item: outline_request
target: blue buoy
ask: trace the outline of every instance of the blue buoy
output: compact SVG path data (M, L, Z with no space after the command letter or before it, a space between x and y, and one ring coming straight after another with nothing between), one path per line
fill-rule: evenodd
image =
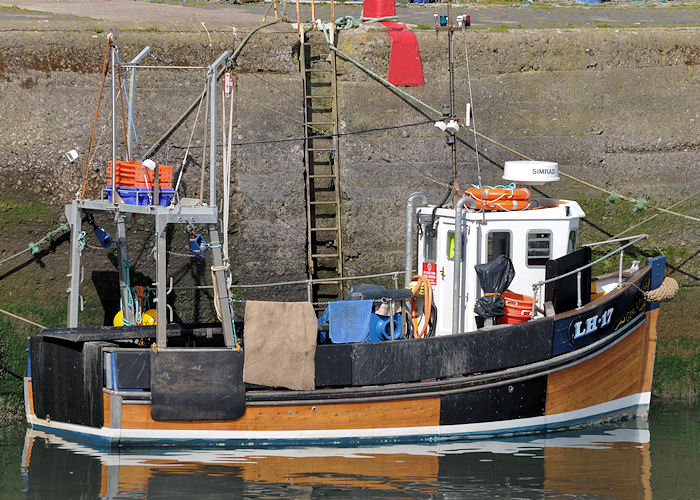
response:
M94 228L94 232L101 246L106 249L110 248L113 242L111 236L102 228L98 226Z

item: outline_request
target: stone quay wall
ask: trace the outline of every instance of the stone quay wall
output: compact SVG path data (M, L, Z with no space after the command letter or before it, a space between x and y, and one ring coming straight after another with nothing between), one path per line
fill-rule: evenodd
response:
M700 30L696 28L658 29L551 29L502 32L473 31L454 35L456 109L461 116L471 90L475 124L479 132L537 159L558 161L562 171L606 189L665 208L696 192L700 186ZM0 35L0 207L44 205L52 208L44 218L27 226L4 221L1 257L14 253L61 220L62 204L70 202L81 185L90 143L107 33L80 31L9 31ZM303 100L298 38L287 30L257 32L241 52L235 67L230 243L232 272L236 283L249 284L305 279L306 264L306 223L303 143ZM442 198L451 175L450 151L441 132L430 123L437 117L391 92L350 63L338 58L340 140L339 144L345 274L349 276L398 270L403 266L405 202L410 193L423 190L434 204ZM134 111L138 141L134 153L138 159L167 129L205 87L205 70L155 71L139 70ZM117 38L122 62L130 60L147 44L161 63L149 58L147 64L208 65L223 51L235 48L246 33L193 33L124 30ZM656 247L668 255L673 275L685 285L698 285L700 223L670 215L660 215L626 234L651 233L654 245L643 245L639 259ZM581 238L590 241L611 237L657 213L649 208L638 214L626 202L607 203L608 195L567 179L541 188L543 196L576 198L589 216ZM204 136L203 108L196 124L193 113L152 158L179 167L189 142L192 158L184 172L180 196L198 197ZM426 85L406 90L436 109L450 101L446 34L417 31ZM389 38L381 31L355 30L339 34L339 48L378 74L387 75L390 53ZM111 157L111 83L108 75L98 120L87 194L97 198L106 183L108 161ZM130 223L132 258L137 275L145 283L154 278L152 227L141 218ZM177 227L171 231L175 280L180 285L207 284L208 268L186 257L187 234ZM479 164L484 184L499 184L503 161L519 158L494 144L478 139ZM462 129L458 135L458 179L463 188L478 180L473 135ZM212 312L209 304L184 312L209 292L177 293L176 313L184 320L206 320ZM238 291L235 298L306 299L305 286ZM56 247L52 264L41 270L57 290L66 287L67 243ZM94 284L116 270L114 260L97 252L86 263ZM678 204L673 210L700 217L697 198ZM116 133L120 157L125 157L123 131ZM81 159L71 164L64 153L75 148ZM88 302L100 294L85 286Z

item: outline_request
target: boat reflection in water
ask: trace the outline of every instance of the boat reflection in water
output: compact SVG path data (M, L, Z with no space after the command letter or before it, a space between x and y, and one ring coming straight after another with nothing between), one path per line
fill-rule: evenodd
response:
M429 444L347 448L286 448L255 450L151 448L107 451L70 441L56 435L33 430L27 430L23 460L28 497L113 497L177 496L188 497L229 496L306 497L323 495L418 496L446 495L461 497L493 497L519 495L587 495L623 498L650 498L649 430L619 427L523 438Z

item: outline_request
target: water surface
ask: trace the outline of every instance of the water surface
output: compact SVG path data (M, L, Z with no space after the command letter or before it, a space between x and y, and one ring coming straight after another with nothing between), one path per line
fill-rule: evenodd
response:
M356 497L417 498L646 498L698 498L700 484L696 455L700 438L699 406L691 407L653 407L649 422L634 422L573 432L520 438L412 445L346 448L283 448L259 450L146 448L119 452L102 450L51 434L14 427L0 431L0 498L210 498L231 497L279 498Z

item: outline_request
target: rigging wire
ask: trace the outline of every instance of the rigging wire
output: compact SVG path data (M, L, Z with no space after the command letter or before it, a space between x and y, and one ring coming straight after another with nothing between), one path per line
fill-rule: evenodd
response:
M109 51L113 41L112 33L110 33L107 38L105 53L102 70L102 76L99 89L97 107L95 115L88 156L85 169L85 176L81 193L81 199L85 199L86 194L93 149L94 139L97 126L98 116L101 102L104 83L106 76L109 57Z
M392 84L387 80L363 65L359 62L333 45L329 40L328 35L324 28L324 33L329 49L334 51L344 59L353 64L373 78L394 92L440 117L443 116L441 112L435 108L419 99L402 89ZM472 128L473 132L479 137L516 155L525 160L534 161L534 159L487 136L477 131ZM613 192L566 173L560 170L560 175L588 187L613 196ZM698 222L700 222L700 218L695 217L680 213L671 211L654 205L646 204L645 206L649 208L681 217ZM638 200L622 195L618 194L619 198L630 203L638 204Z
M128 144L127 131L127 124L124 105L124 92L122 92L122 86L123 80L121 70L121 63L119 57L119 53L115 46L116 65L118 74L119 84L119 93L121 108L122 119L124 136L124 146L125 144L127 159L129 156Z
M471 128L473 132L474 148L476 156L477 174L478 187L480 192L480 196L483 200L485 198L483 189L477 138L476 130L475 117L471 117ZM474 104L472 90L470 71L469 57L466 30L464 33L464 45L466 65L470 104L470 111L474 109ZM486 223L485 214L485 209L486 203L481 203L482 222ZM465 116L465 122L470 118L469 116Z
M418 126L432 123L432 119L413 123L374 128L355 131L345 132L334 134L328 134L313 136L316 139L322 139L356 135L374 132L378 132ZM293 138L275 139L270 139L232 143L233 146L242 146L262 144L282 143L286 142L301 141L305 140L305 137L291 137ZM172 145L171 148L185 148L181 145ZM192 149L200 148L203 146L192 146Z
M191 132L189 138L187 148L183 158L181 167L175 187L175 193L178 193L178 191L184 170L189 156L189 152L192 142L193 137L198 121L198 119L202 104L204 100L202 98L199 102L193 123ZM208 85L208 78L204 85Z
M162 145L167 140L194 109L198 104L199 101L204 97L204 93L202 93L192 102L188 108L163 135L161 135L146 153L144 156L148 157L155 153ZM249 40L256 32L262 29L274 25L280 21L273 21L268 23L264 23L256 27L249 32L236 49L233 54L230 55L227 61L233 63ZM215 77L217 79L225 72L226 68L225 66L220 68Z
M203 202L204 192L206 155L207 149L207 142L208 138L207 127L203 125L203 143L200 178L199 201L200 206ZM204 99L200 99L200 101L205 100L205 109L204 124L208 123L208 114L210 105L209 101L211 97L210 94L210 80L214 75L208 75L206 82L206 87L203 93Z
M293 95L274 85L257 74L255 73L249 73L249 75L261 81L266 85L276 90L282 94L292 99L298 99L298 96ZM312 109L312 105L304 103L304 108ZM330 95L327 99L331 99Z
M306 123L276 109L266 105L262 103L259 99L255 99L246 97L239 93L238 97L246 101L251 102L263 108L264 109L277 114L287 119L297 123L305 126L313 130L322 134L326 134L326 131L317 128L308 123ZM313 136L314 138L318 138L318 136Z

